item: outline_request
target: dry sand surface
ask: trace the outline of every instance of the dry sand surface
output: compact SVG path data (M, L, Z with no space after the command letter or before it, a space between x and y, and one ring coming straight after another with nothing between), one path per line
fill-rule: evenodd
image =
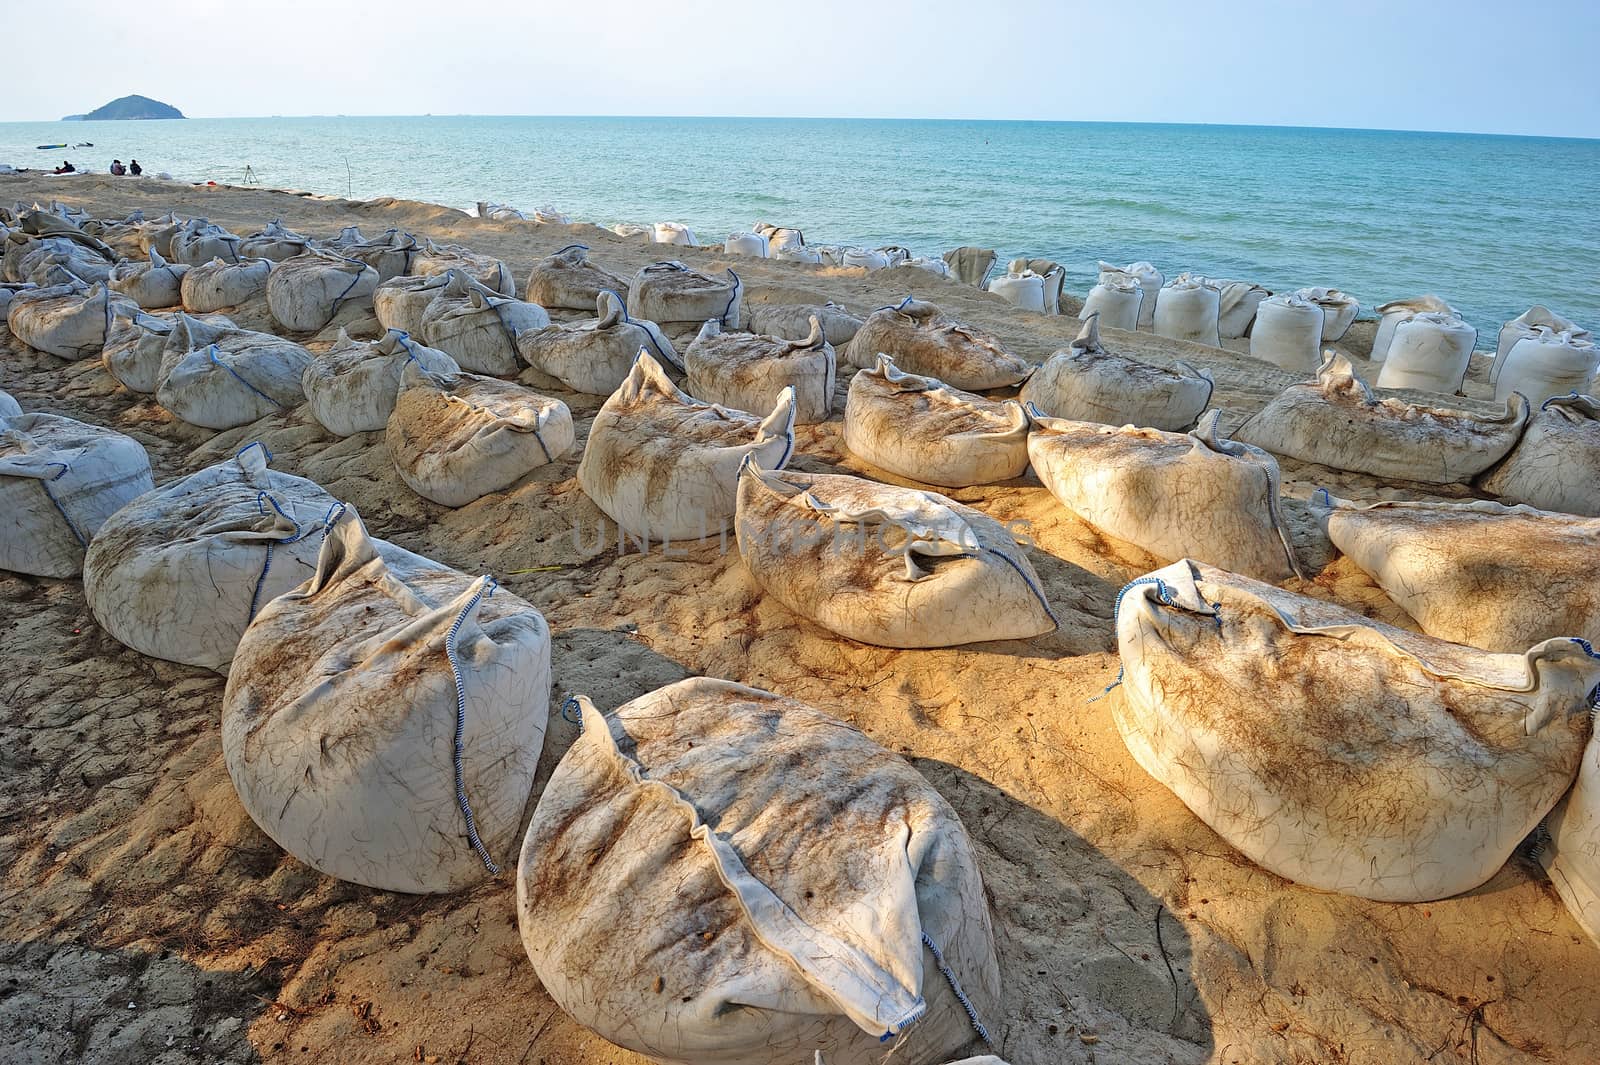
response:
M396 478L380 432L335 439L301 408L219 435L177 422L149 398L120 389L94 359L70 365L6 339L0 381L28 409L60 413L124 431L147 446L159 485L221 459L252 439L268 443L280 469L313 478L356 507L376 533L468 572L490 572L545 613L555 633L555 693L587 692L603 710L685 675L708 674L775 690L842 717L911 760L956 808L973 836L992 903L1004 978L1005 1016L985 1018L1011 1063L1594 1062L1600 1059L1600 957L1525 856L1470 895L1427 905L1385 905L1300 888L1250 865L1131 762L1099 694L1117 672L1111 617L1116 590L1155 561L1071 519L1034 479L951 493L1001 520L1027 519L1037 544L1031 556L1064 625L1047 639L931 651L891 651L837 639L762 597L734 553L711 543L618 556L616 533L576 484L577 455L457 511L422 501ZM518 941L509 873L462 897L406 897L333 881L279 851L239 807L218 744L222 677L144 657L117 644L89 616L79 582L0 576L0 1061L640 1063L566 1019L543 992ZM1018 312L991 296L906 269L875 274L648 246L592 228L485 222L448 209L402 201L356 202L148 181L4 177L0 202L54 197L104 216L177 210L251 233L273 217L313 236L397 226L504 258L522 281L536 257L579 239L618 273L664 257L742 272L752 301L838 301L860 313L916 291L1036 359L1066 344L1078 323ZM1212 368L1232 427L1291 379L1246 357L1142 335L1107 333L1108 343L1158 362L1180 357ZM1316 577L1302 588L1409 625L1370 581L1330 552L1294 499L1286 505L1298 550ZM1354 498L1436 497L1321 468L1285 463L1285 493L1302 500L1320 485ZM845 452L835 419L799 430L797 469L885 477ZM553 714L542 771L546 775L577 730ZM581 442L600 401L545 386L572 406ZM369 312L341 315L353 330L376 330ZM262 328L266 309L245 307L236 320ZM1469 390L1486 395L1481 359Z

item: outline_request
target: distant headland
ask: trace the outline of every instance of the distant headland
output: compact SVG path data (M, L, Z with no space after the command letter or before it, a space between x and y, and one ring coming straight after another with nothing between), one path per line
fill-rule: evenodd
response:
M184 119L182 112L175 107L140 95L130 95L115 100L93 111L83 114L65 116L64 121L129 120Z

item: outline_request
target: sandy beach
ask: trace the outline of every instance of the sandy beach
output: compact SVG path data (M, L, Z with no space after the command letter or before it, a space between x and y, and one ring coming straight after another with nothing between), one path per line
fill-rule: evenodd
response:
M733 549L713 539L640 554L577 486L577 453L458 510L427 503L398 480L380 432L335 438L302 407L221 434L179 422L149 397L121 389L95 358L68 364L5 336L0 385L28 410L62 414L129 434L148 450L158 487L262 440L281 470L310 478L355 507L374 533L468 573L488 573L543 612L555 634L553 709L566 693L586 693L602 711L687 675L722 677L791 696L848 721L909 760L955 807L975 842L996 926L1006 1015L988 1020L1000 1054L1010 1064L1600 1062L1600 957L1526 854L1470 894L1424 905L1390 905L1303 888L1263 871L1232 849L1130 759L1101 694L1118 672L1111 615L1118 588L1159 561L1074 519L1034 478L945 493L999 520L1029 523L1032 561L1063 624L1047 638L931 651L898 651L852 643L811 625L761 594ZM222 761L219 720L223 677L135 654L96 626L79 581L0 576L0 1060L22 1062L301 1062L644 1063L572 1022L544 993L517 938L511 871L458 898L391 895L324 877L281 851L244 813ZM273 219L318 238L358 224L370 235L392 226L504 259L521 285L536 258L581 240L595 261L625 276L663 257L742 275L748 303L839 303L859 315L915 293L1039 361L1076 335L1080 287L1056 318L1020 312L991 295L908 267L874 272L727 256L716 249L655 246L594 227L484 221L447 208L399 200L349 201L261 190L107 178L0 177L0 203L56 199L101 217L178 212L251 234ZM1437 486L1389 487L1363 476L1282 459L1286 518L1309 579L1286 585L1415 628L1364 573L1334 554L1301 503L1320 487L1354 500L1446 498ZM1107 346L1161 364L1181 359L1213 371L1225 429L1238 425L1295 377L1239 353L1108 329ZM846 452L839 423L849 377L841 371L832 420L799 428L794 469L906 483ZM521 379L572 408L580 449L603 398L572 393L530 370ZM354 337L380 334L369 301L306 343L326 351L343 325ZM546 778L578 731L553 710L540 772ZM1479 355L1458 407L1496 410ZM1360 322L1343 344L1364 372L1373 325ZM231 315L244 328L272 329L263 299Z

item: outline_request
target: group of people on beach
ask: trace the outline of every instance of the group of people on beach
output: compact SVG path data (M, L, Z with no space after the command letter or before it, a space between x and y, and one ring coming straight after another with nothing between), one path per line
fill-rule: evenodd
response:
M126 166L120 159L114 159L108 171L115 176L141 176L142 168L136 159L131 160ZM77 169L70 161L64 160L61 166L51 172L58 175L76 173Z

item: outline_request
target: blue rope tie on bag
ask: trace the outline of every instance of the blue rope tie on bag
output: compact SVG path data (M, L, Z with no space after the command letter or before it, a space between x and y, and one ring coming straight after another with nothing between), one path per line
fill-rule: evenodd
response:
M47 497L63 519L70 531L81 547L88 548L88 540L78 528L53 492L49 489L49 484L60 479L72 470L69 464L56 462L47 466L60 466L60 471L54 477L39 480L40 485Z
M267 540L264 563L254 588L247 618L247 624L254 619L258 611L264 583L270 571L274 549L278 544L291 544L300 540L304 534L304 529L288 514L283 509L271 494L263 490L259 492L257 497L258 513L266 513L263 502L269 503L278 514L294 526L294 532L287 537L276 540Z
M730 267L726 272L734 280L734 287L722 314L719 318L719 323L725 327L734 304L740 295L742 284L737 274Z
M230 366L220 361L218 355L219 347L213 343L207 350L209 360L214 365L228 373L241 383L247 390L265 400L278 409L287 409L286 405L280 402L254 386Z
M1325 488L1318 488L1313 494L1313 499L1320 494L1324 506L1331 509L1333 505L1330 492Z
M457 803L465 820L469 842L488 871L493 875L499 874L500 868L493 860L479 836L466 792L463 760L466 717L466 692L455 644L460 629L469 615L485 597L491 597L499 584L490 576L484 587L467 603L451 626L446 636L445 649L455 687L457 709L453 751L453 762Z
M263 443L259 441L254 441L238 449L235 454L236 459L246 451L253 447L259 447L266 457L267 462L270 463L274 456L268 447Z
M586 251L590 250L589 246L579 243L574 243L557 250L556 252L552 253L552 257L561 255L571 250L578 249Z
M649 343L659 357L676 368L682 369L682 364L675 358L667 354L662 348L653 329L646 326L641 321L631 318L626 308L626 300L614 289L601 289L615 297L622 308L622 321L626 324L632 324L636 325L645 332ZM581 244L573 247L583 247Z
M1113 631L1115 635L1123 598L1135 587L1153 584L1157 586L1159 601L1165 605L1173 605L1170 589L1161 578L1146 576L1128 582L1119 592L1115 601L1113 620ZM1119 669L1115 680L1103 690L1101 694L1090 698L1088 702L1094 702L1102 699L1123 682L1125 667L1119 662Z
M1547 399L1541 404L1540 408L1541 412L1548 409L1551 404L1559 401L1563 401L1580 398L1580 393L1575 390L1569 392L1566 396L1554 396Z
M322 328L325 328L334 321L342 304L348 295L359 282L367 266L362 261L343 256L339 256L343 261L357 267L356 271L344 290L333 301L329 315Z
M560 714L563 720L578 727L581 732L583 725L580 706L575 696L568 696L563 702L560 708Z
M921 936L924 946L932 953L939 971L944 977L967 1014L972 1027L981 1040L992 1049L994 1045L986 1028L981 1022L975 1008L965 993L953 971L946 962L941 951L928 934L924 931Z

